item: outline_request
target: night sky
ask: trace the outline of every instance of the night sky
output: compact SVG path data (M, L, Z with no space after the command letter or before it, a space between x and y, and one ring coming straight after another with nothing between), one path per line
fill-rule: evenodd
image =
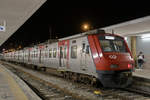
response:
M60 38L68 36L82 32L81 25L84 23L89 23L92 27L94 29L103 27L131 20L137 18L143 17L149 15L150 15L150 7L145 5L147 3L143 4L139 3L140 4L130 3L126 3L122 2L118 3L110 2L111 0L110 1L105 3L99 2L90 2L85 4L84 2L68 4L63 4L59 1L56 3L54 3L49 0L25 23L0 47L0 49L5 48L16 48L18 45L27 46L31 45L33 43L37 43L42 42L49 39L50 37L50 28L51 30L51 38L54 39L57 37Z

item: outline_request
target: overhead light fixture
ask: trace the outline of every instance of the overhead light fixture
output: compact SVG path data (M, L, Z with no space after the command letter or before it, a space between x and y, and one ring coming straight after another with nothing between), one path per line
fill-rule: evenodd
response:
M143 34L141 37L142 39L149 38L150 38L150 34Z
M105 36L105 39L114 40L116 38L113 36Z
M129 39L126 37L123 38L127 41Z

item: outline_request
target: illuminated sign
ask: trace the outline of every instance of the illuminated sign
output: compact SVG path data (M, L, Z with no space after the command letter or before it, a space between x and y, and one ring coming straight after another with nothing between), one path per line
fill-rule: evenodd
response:
M116 37L110 36L105 36L105 39L114 40L115 38Z
M140 37L143 39L146 38L150 38L150 34L144 34Z
M4 21L3 25L0 25L0 31L1 31L5 32L6 28L6 21Z
M5 31L5 27L4 26L0 26L0 31Z

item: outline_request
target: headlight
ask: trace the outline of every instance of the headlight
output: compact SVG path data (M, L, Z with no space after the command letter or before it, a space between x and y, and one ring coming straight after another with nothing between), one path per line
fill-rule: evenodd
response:
M111 64L110 67L113 68L118 68L119 66L115 64Z

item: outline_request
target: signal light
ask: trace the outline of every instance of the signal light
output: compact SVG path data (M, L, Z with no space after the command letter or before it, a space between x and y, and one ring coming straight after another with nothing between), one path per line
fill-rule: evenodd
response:
M132 68L132 64L128 64L128 68Z

